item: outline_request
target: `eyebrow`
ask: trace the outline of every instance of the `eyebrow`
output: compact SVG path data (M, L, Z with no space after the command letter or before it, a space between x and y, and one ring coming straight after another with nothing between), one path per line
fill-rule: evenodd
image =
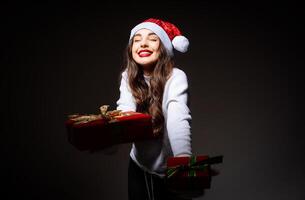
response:
M155 35L156 35L156 34L152 32L153 33L149 33L148 36ZM138 33L139 34L135 34L134 37L137 36L142 36L142 35Z

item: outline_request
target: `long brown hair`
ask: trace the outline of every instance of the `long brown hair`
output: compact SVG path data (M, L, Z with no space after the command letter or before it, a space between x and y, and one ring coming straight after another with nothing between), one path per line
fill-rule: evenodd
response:
M155 65L154 69L150 77L150 86L145 82L144 73L142 67L136 63L132 57L132 53L131 48L132 48L133 40L131 40L130 44L126 47L124 58L124 67L123 71L127 69L128 80L131 91L136 103L136 110L139 112L147 113L152 116L153 128L153 132L156 136L160 135L163 131L164 123L164 118L162 110L162 104L164 88L166 83L172 72L174 64L172 57L169 56L165 48L161 42L159 48L160 52L158 60Z

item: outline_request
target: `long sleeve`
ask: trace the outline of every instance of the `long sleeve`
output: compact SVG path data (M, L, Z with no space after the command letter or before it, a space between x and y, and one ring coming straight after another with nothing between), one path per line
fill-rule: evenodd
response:
M136 107L134 97L133 97L129 87L128 84L127 73L125 70L122 74L122 77L119 90L120 90L120 97L118 101L116 102L117 104L117 110L128 111L136 111Z
M167 113L166 126L170 143L171 145L174 156L185 154L190 155L192 154L191 143L191 128L190 124L192 119L188 105L188 83L186 75L183 71L179 70L169 79L167 84L165 88L166 97L165 108L165 112Z

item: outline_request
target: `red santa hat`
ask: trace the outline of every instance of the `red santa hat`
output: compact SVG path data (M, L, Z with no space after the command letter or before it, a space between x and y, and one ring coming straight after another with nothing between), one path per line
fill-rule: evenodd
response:
M131 31L130 38L130 42L135 33L141 29L148 29L152 31L158 36L168 52L170 56L173 56L173 49L175 49L180 52L184 53L188 50L189 42L187 38L183 36L178 28L173 24L169 22L158 19L150 18L135 26Z

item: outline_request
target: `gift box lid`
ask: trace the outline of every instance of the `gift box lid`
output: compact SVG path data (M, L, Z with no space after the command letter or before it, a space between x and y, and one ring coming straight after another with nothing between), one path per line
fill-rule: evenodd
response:
M110 118L104 118L100 116L102 115L88 115L84 114L82 115L80 114L70 115L68 120L65 121L66 126L72 126L78 128L89 126L104 125L108 123L112 123L119 122L123 121L127 123L130 121L135 121L139 122L143 121L152 123L151 121L152 117L148 114L141 113L128 111L129 112L121 112L120 115L114 116Z

